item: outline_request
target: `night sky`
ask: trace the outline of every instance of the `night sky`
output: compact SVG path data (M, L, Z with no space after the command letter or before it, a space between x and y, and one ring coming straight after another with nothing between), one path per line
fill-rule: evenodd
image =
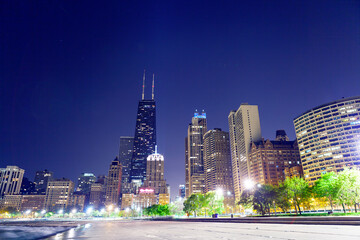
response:
M157 119L158 151L165 156L165 175L172 188L172 197L176 196L178 184L184 184L184 138L195 109L207 111L209 129L219 127L228 132L227 117L230 111L239 107L242 102L258 105L263 137L274 139L276 129L285 129L291 139L295 138L292 119L311 108L340 98L360 95L360 1L266 1L130 1L0 1L0 167L16 165L26 170L25 175L33 181L35 170L51 169L57 178L66 177L75 180L83 172L92 172L96 174L107 174L110 163L118 153L119 136L134 136L137 105L140 99L143 69L147 71L147 98L151 97L151 74L156 73L155 98L157 102Z

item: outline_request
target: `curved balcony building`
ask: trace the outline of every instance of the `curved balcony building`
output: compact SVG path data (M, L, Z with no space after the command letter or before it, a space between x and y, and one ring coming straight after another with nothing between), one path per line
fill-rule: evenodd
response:
M316 107L306 112L294 119L294 125L299 146L300 156L305 178L312 185L324 173L333 171L334 172L342 171L346 167L356 167L360 168L360 96L356 97L346 98Z

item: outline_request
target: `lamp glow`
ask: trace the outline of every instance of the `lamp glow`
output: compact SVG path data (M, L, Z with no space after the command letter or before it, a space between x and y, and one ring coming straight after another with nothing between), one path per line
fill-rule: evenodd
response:
M247 179L244 181L244 185L245 189L249 190L253 188L255 185L254 181L250 180L252 179Z

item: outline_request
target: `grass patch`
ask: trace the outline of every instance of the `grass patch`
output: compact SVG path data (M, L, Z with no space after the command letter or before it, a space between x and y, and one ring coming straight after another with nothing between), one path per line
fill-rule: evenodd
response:
M296 215L297 214L277 214L276 218L277 217L301 217L318 216L360 216L360 212L356 213L354 212L344 213L338 212L336 212L332 214L324 213L304 213ZM260 215L254 215L252 216L248 216L251 217L263 217ZM271 215L271 216L266 215L265 218L266 216L271 217L275 217L275 215Z

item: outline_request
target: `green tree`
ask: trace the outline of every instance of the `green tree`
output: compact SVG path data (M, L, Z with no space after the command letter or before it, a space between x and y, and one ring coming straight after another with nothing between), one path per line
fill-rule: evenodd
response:
M223 202L224 200L224 196L216 193L215 191L211 191L205 194L205 198L203 201L203 208L204 208L208 209L208 213L209 215L217 213L220 214L224 211L224 206Z
M296 177L292 177L294 178L287 178L284 182L280 184L280 187L284 187L285 192L287 195L292 201L294 205L297 214L299 212L301 216L301 210L300 206L308 201L311 195L310 188L307 182L302 178Z
M338 176L333 172L328 172L330 173L323 174L320 179L317 180L313 188L313 191L316 197L321 198L327 198L330 204L332 210L334 209L333 205L338 199L340 187L341 187L338 180Z
M276 201L277 193L275 189L272 185L259 185L261 186L257 187L254 193L252 203L253 201L253 208L259 213L264 216L266 213L270 214L270 210L273 205Z
M169 206L170 214L172 215L179 216L183 216L184 214L184 210L183 212L184 206L184 200L177 200L177 201L170 203Z
M201 209L200 206L200 196L198 196L203 194L197 193L195 194L191 194L191 196L187 198L184 202L184 212L186 212L189 216L192 213L194 213L195 218L196 217L196 213Z
M275 203L276 201L276 206L282 209L282 211L286 212L290 209L291 205L289 199L290 201L290 199L286 190L285 186L276 186L275 188L276 194L276 198Z
M189 215L193 213L196 218L198 212L203 208L204 204L204 195L200 193L195 193L197 194L192 194L189 198L184 201L184 208L183 210Z
M240 201L237 203L242 206L246 209L251 209L253 206L253 193L251 192L252 191L247 189L243 191L240 198Z
M350 205L354 205L355 207L355 212L357 212L357 205L360 201L360 195L359 197L360 191L360 174L359 170L351 169L347 168L342 171L343 172L338 173L337 179L337 183L339 186L338 198L338 202L342 205L344 213L346 213L345 204Z
M150 216L166 216L170 215L169 205L158 205L156 204L149 207L144 210L144 214Z

